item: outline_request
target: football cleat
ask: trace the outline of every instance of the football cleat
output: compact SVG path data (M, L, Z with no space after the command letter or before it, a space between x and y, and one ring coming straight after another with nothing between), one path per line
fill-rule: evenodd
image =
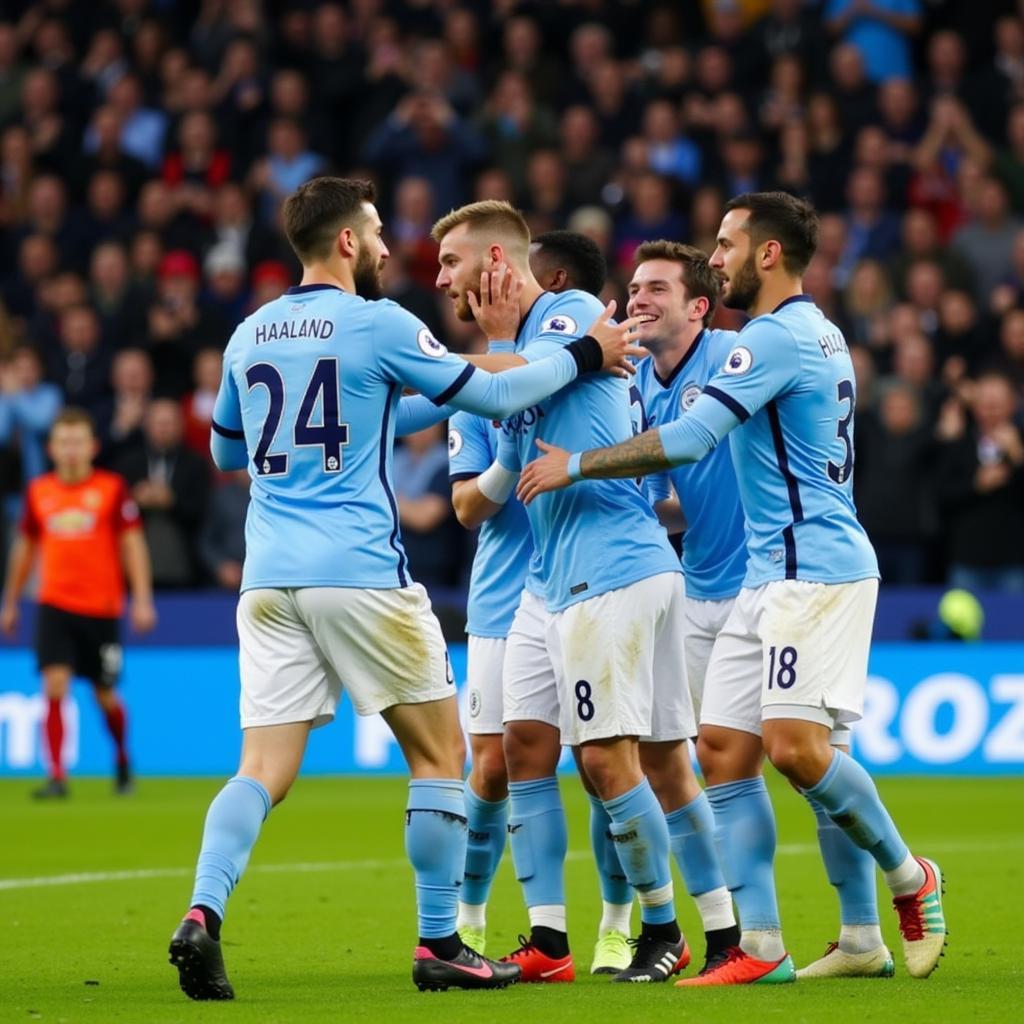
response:
M521 970L521 981L525 983L549 983L572 982L576 979L572 954L559 958L550 957L545 954L525 936L519 935L520 947L501 959L503 963L518 965Z
M50 778L45 784L34 790L31 794L33 798L38 800L63 799L69 797L69 790L66 781L62 779Z
M629 936L615 929L609 929L600 935L595 946L590 974L616 974L628 967L632 958L629 942Z
M450 960L438 958L428 947L419 946L415 949L412 973L412 979L420 991L444 991L450 988L471 989L501 989L520 980L520 969L518 965L490 960L464 945L457 956Z
M172 936L169 949L169 961L179 971L179 984L183 992L194 1000L234 1000L234 991L226 976L220 942L212 938L207 930L204 916L201 910L194 908L189 911Z
M463 943L477 953L481 955L485 954L486 942L485 933L484 929L466 925L457 929L459 937Z
M751 957L735 945L712 958L699 975L674 982L677 987L752 984L775 984L795 981L796 975L792 960L787 953L777 961L764 961Z
M939 959L943 954L947 935L942 904L943 879L938 866L932 861L922 858L916 858L926 874L924 883L916 893L894 898L893 905L899 916L899 928L903 943L904 958L907 971L912 977L925 978L938 966Z
M130 795L134 790L134 783L130 767L127 763L117 765L115 779L115 794L120 795Z
M796 971L797 979L836 978L891 978L894 974L894 963L891 953L884 944L866 952L850 953L840 949L838 943L834 942L829 944L823 956L805 967Z
M617 982L651 983L664 982L672 975L681 971L690 963L691 955L684 937L680 936L678 941L672 942L642 933L638 938L628 940L630 945L634 947L634 953L630 964L616 974L613 980Z

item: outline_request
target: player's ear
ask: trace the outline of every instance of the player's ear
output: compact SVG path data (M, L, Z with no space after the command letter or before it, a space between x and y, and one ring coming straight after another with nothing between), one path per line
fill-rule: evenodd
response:
M356 242L355 233L351 227L343 227L339 233L337 240L337 249L340 255L344 258L356 255Z
M550 289L551 291L560 292L567 288L568 280L567 272L562 268L558 268L554 273Z
M488 251L488 257L492 268L498 266L505 261L505 256L503 248L500 244L495 243L489 246Z
M763 243L758 260L758 264L762 269L767 270L771 269L777 265L781 260L782 252L781 246L777 240L769 240Z

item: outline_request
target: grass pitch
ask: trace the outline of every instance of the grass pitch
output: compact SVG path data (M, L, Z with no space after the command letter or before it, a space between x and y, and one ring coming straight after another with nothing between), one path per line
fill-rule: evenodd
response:
M0 783L0 1021L188 1023L380 1020L399 1022L580 1022L682 1019L702 1021L873 1022L1021 1021L1024 1017L1024 970L1016 943L1024 902L1024 779L911 779L882 781L879 788L913 848L936 859L949 878L945 907L952 940L938 971L925 982L904 975L894 914L881 894L883 931L897 959L897 976L891 980L819 982L767 988L680 990L667 986L623 986L586 974L600 907L596 876L587 853L586 801L572 777L562 782L571 825L567 881L571 936L580 976L574 985L524 986L488 993L418 993L409 978L415 931L412 875L403 855L404 781L396 779L304 778L267 822L247 873L232 899L224 932L225 959L238 999L228 1004L193 1004L178 990L176 973L167 962L167 941L186 907L205 809L221 780L141 779L136 796L115 799L106 780L74 780L70 802L40 805L29 800L26 781ZM779 822L778 884L787 945L799 966L816 957L838 932L836 903L818 858L813 818L800 798L775 776L771 781ZM488 952L497 956L513 947L527 920L507 854L495 884L489 915ZM699 967L704 945L695 909L679 884L677 903Z

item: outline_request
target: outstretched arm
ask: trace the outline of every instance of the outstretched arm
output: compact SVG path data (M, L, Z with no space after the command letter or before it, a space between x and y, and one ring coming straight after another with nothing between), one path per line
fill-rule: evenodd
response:
M584 479L632 478L662 471L676 465L697 461L713 449L741 420L730 408L708 394L700 396L686 416L662 427L646 431L616 445L574 454L538 441L537 445L545 454L524 468L516 495L527 505L538 495Z

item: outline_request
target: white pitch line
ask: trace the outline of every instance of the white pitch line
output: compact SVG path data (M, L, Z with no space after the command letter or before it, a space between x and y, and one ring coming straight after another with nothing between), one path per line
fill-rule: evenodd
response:
M84 872L56 875L0 879L0 891L7 891L110 882L190 877L194 872L192 868L179 867L175 868L133 869L99 872ZM405 858L317 862L301 862L250 866L248 873L280 874L285 873L321 873L402 868L409 864ZM1024 836L1014 836L1003 839L922 842L915 843L916 847L928 853L940 854L982 852L1003 849L1024 849ZM805 856L820 853L817 844L778 844L777 854L783 856ZM567 852L567 860L576 861L592 859L592 851L575 850Z

